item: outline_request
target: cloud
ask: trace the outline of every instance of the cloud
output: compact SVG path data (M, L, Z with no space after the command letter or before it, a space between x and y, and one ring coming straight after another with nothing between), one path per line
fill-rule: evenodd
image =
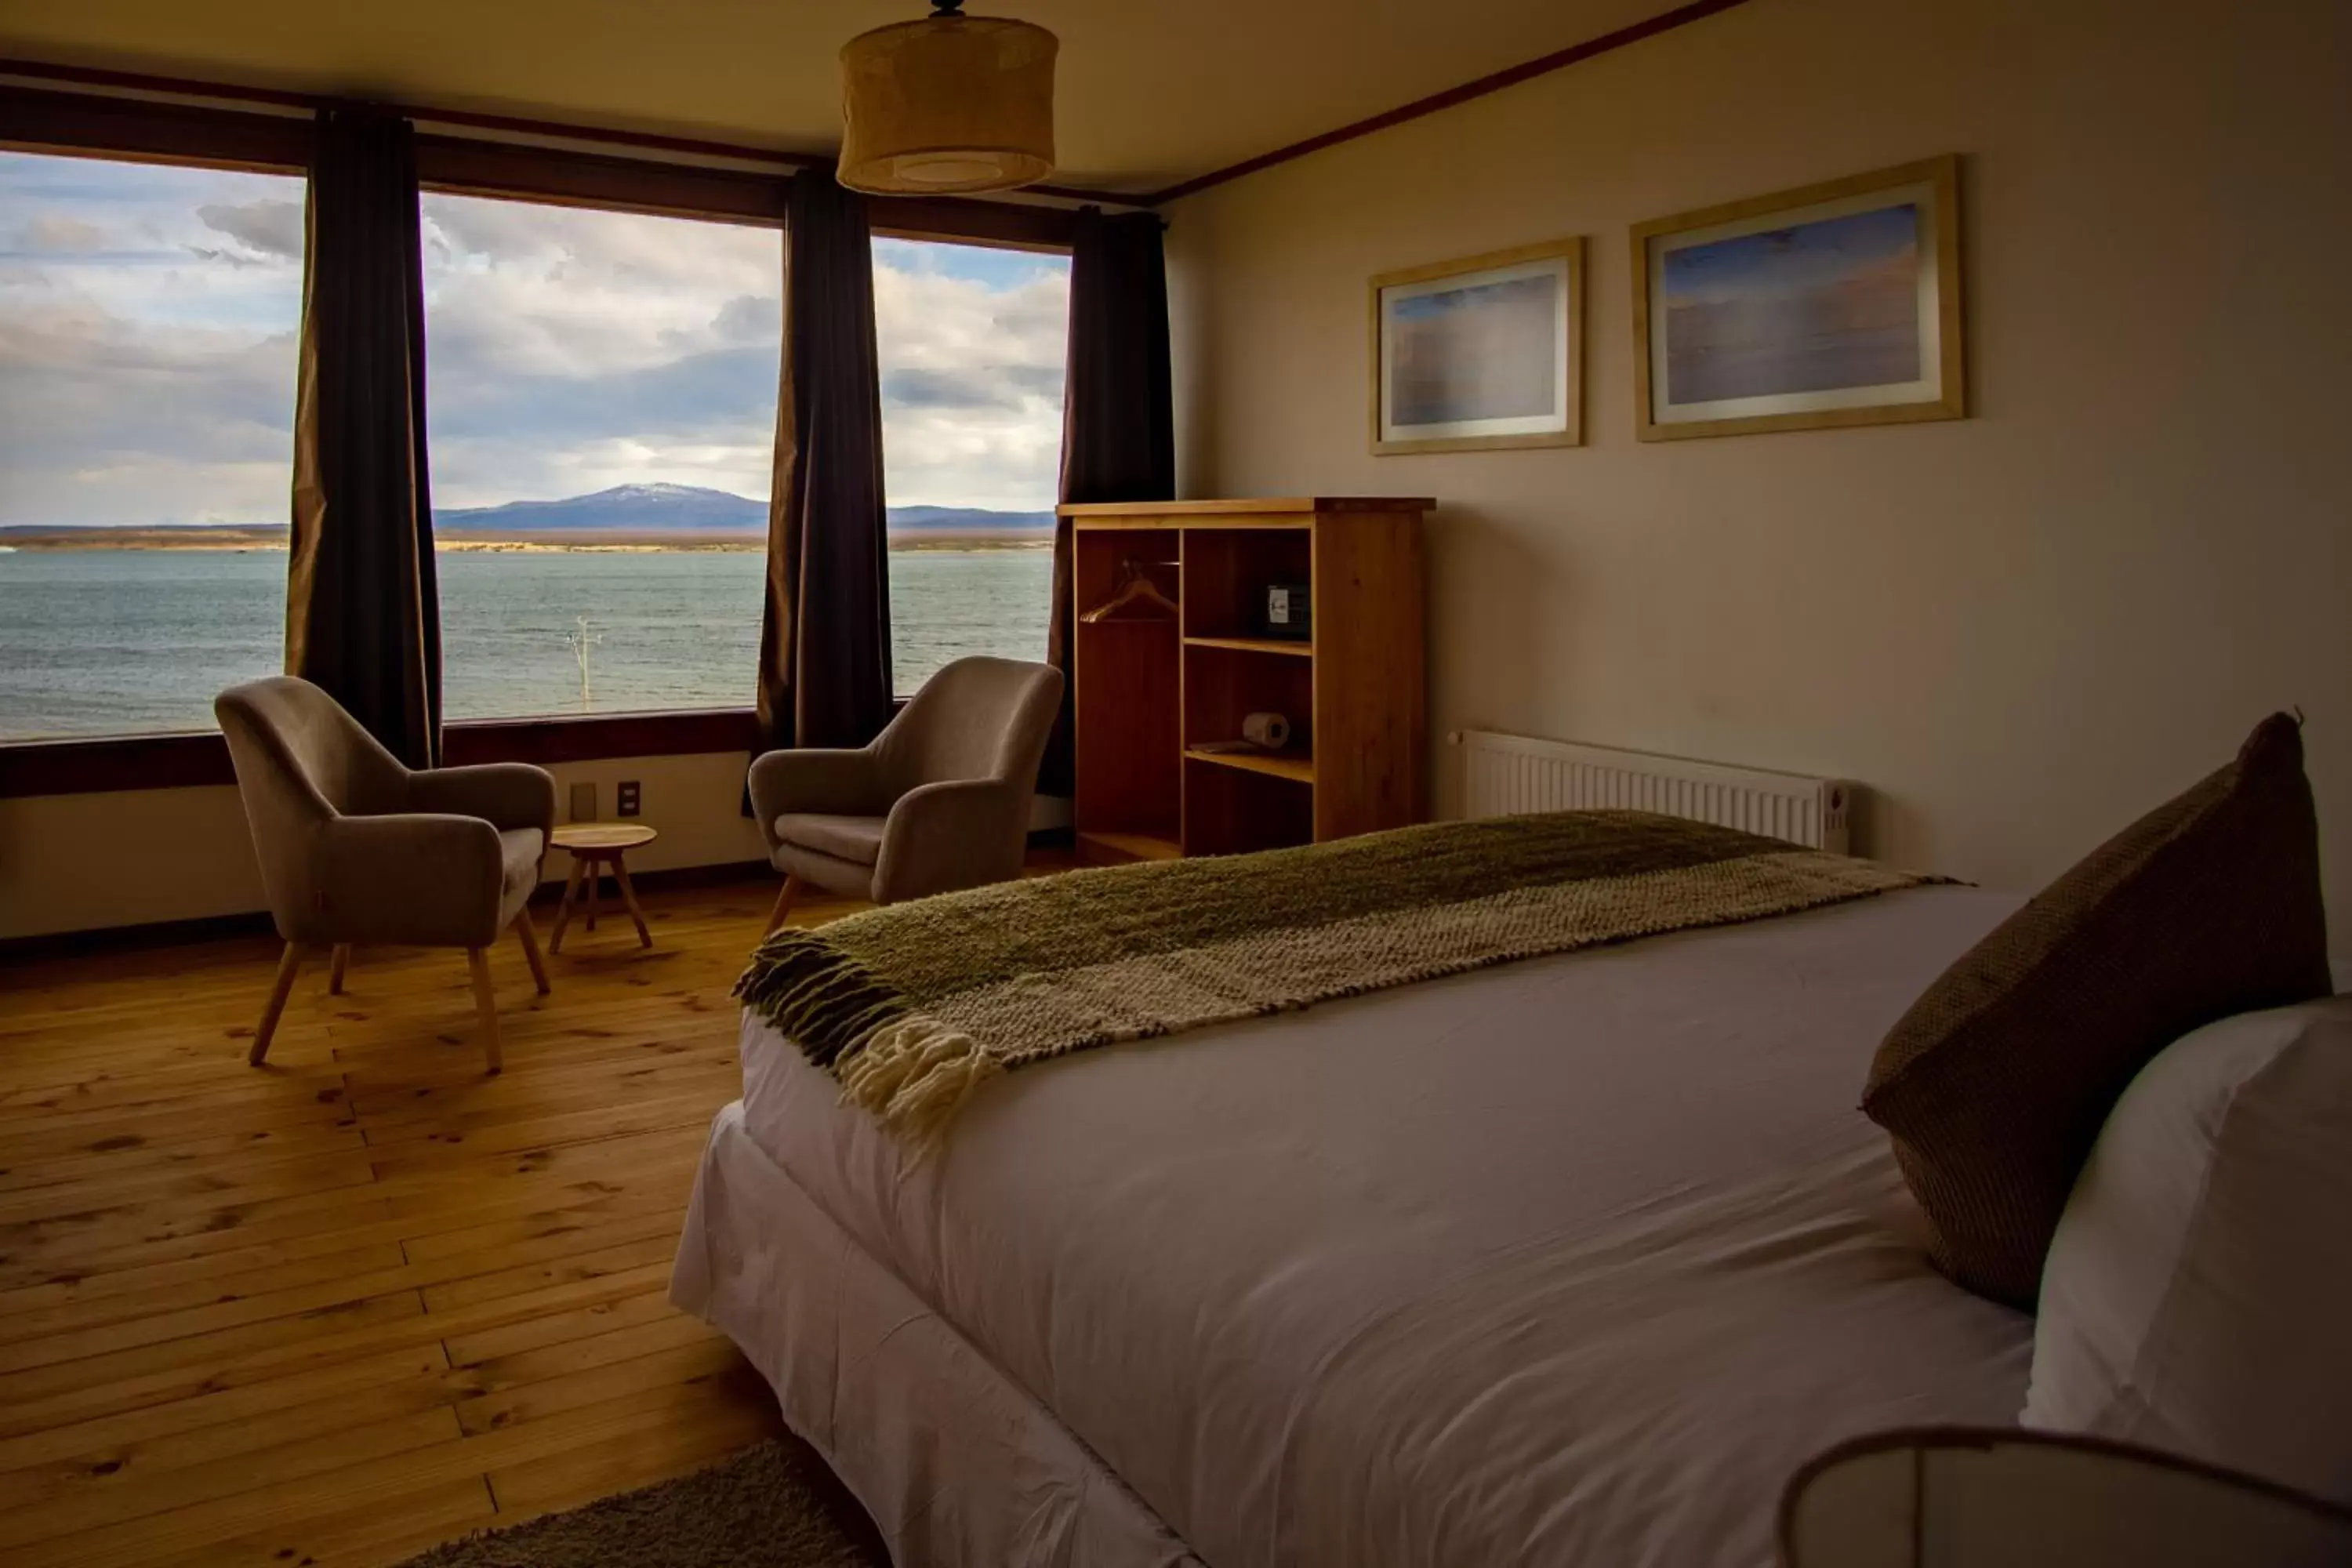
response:
M278 521L287 512L302 239L301 184L293 178L0 153L0 522ZM775 230L433 195L424 200L429 431L436 504L455 507L563 497L627 482L689 482L763 497L771 480L782 316L782 247ZM1067 265L1057 258L887 241L877 246L875 284L890 501L1038 510L1054 500L1061 417Z
M258 339L198 327L164 327L127 321L95 310L62 310L28 320L14 312L0 313L0 427L6 431L0 459L8 473L4 521L13 522L152 523L201 521L278 521L286 512L290 475L295 342L291 331Z
M881 387L886 408L990 410L1024 408L1034 399L1058 397L1063 376L1060 366L991 366L948 370L903 367L885 373Z
M425 198L428 412L436 505L467 506L562 497L624 482L680 482L764 495L772 462L781 321L782 240L774 231L438 195Z
M878 251L875 279L877 343L883 375L887 484L892 504L967 505L1025 510L1049 508L1056 495L1067 310L1067 264L1041 261L1010 282L973 276L982 260L953 247L892 247Z
M718 335L731 342L766 344L779 342L782 319L779 296L738 296L722 307L713 323Z
M297 201L264 199L235 205L205 204L196 207L196 215L205 226L236 240L246 249L260 256L301 261L305 244L305 216L303 205Z
M200 207L265 205L300 185L285 177L112 163L0 153L0 212L22 216L26 252L0 256L0 523L108 524L282 521L288 512L299 270L289 259L238 253L233 260L202 257L195 240L221 233L200 219Z
M692 482L762 496L770 480L782 313L782 240L773 231L437 195L426 201L431 425L437 502L451 506L553 498L625 482ZM958 275L956 247L877 247L876 290L889 496L894 504L967 504L1027 510L1051 504L1057 471L1067 268L1056 260L1025 258L1005 277Z
M107 233L98 226L64 214L47 213L36 216L26 226L26 239L29 249L66 253L84 253L103 249Z

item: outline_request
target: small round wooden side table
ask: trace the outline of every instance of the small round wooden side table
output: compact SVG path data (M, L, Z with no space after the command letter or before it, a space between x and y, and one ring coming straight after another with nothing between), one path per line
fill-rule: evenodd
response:
M595 930L604 869L608 867L644 947L653 946L648 927L635 896L624 859L626 851L656 840L657 830L642 825L583 823L555 827L551 837L553 847L568 850L572 858L571 873L549 943L550 952L560 952L566 930L585 882L585 926L590 931Z

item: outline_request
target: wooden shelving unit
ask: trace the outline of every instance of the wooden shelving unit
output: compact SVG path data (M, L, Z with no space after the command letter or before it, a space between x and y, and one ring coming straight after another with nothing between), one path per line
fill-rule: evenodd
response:
M1098 863L1235 852L1337 837L1417 822L1426 816L1422 519L1434 502L1414 498L1306 498L1064 506L1073 526L1076 605L1076 826L1081 855ZM1307 584L1311 637L1271 637L1262 616L1268 584ZM1243 718L1256 711L1282 712L1292 723L1291 742L1279 752L1201 751L1241 737ZM1143 603L1098 622L1083 618L1141 574L1178 608L1171 615Z

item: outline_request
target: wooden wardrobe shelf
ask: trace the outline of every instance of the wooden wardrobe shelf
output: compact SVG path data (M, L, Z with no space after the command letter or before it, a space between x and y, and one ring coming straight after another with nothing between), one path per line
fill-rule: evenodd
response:
M1081 855L1097 861L1237 853L1335 838L1420 822L1426 816L1423 547L1423 499L1316 498L1070 506L1074 599L1080 606L1101 606L1144 576L1177 607L1174 624L1162 635L1110 636L1082 622L1073 652L1076 781L1075 823ZM1315 617L1312 640L1261 637L1268 586L1305 585ZM1246 720L1263 712L1288 720L1293 750L1275 752L1201 751L1243 735Z
M1146 835L1108 832L1080 832L1076 836L1082 858L1099 864L1175 859L1182 856L1181 845L1175 840Z
M1188 759L1312 784L1316 777L1312 757L1285 752L1216 752L1191 747L1184 752Z
M1187 647L1210 647L1237 651L1265 653L1301 658L1312 658L1314 651L1311 641L1304 639L1294 640L1269 638L1210 637L1188 637L1182 639Z

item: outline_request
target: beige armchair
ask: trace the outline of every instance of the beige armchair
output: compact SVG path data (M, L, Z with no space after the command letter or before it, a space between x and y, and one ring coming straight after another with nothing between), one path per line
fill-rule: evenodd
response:
M1022 868L1037 771L1060 704L1064 678L1050 666L975 656L957 660L939 670L870 745L859 750L787 750L765 753L751 765L749 782L752 807L775 868L787 875L768 927L781 925L805 883L883 904L1013 879Z
M275 924L286 945L248 1059L260 1066L306 952L331 947L331 992L341 993L352 944L364 942L467 948L489 1071L501 1069L497 1016L486 951L511 923L541 994L550 990L546 969L524 904L536 886L556 807L553 780L541 769L515 763L415 772L405 767L320 688L295 678L272 678L232 688L216 698L215 713L229 746Z

